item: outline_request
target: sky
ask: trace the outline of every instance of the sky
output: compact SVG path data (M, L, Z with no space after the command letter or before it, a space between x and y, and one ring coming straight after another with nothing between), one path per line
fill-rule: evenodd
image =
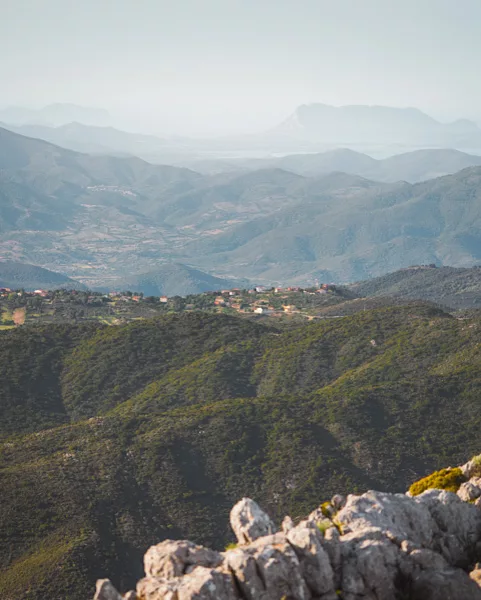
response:
M303 103L320 102L330 104L374 104L396 106L415 106L440 119L470 118L481 122L481 78L479 74L481 51L481 0L0 0L0 105L38 107L58 101L108 109L115 123L131 129L161 134L201 135L259 131L276 125Z

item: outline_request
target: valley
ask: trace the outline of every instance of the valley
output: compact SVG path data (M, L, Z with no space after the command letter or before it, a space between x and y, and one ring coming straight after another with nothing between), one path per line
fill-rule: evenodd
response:
M66 275L91 288L114 285L116 280L138 273L147 273L172 263L180 263L222 279L243 280L265 285L314 285L317 279L339 284L376 276L414 264L448 264L460 267L474 267L481 259L479 197L481 167L471 166L453 174L418 183L373 181L356 174L335 172L318 175L302 175L274 166L238 173L201 174L185 168L152 165L136 158L97 157L71 151L0 129L0 154L2 209L0 216L0 258L34 264Z
M481 80L479 76L481 2L318 0L296 2L199 0L128 2L24 0L0 4L0 427L0 600L481 600Z

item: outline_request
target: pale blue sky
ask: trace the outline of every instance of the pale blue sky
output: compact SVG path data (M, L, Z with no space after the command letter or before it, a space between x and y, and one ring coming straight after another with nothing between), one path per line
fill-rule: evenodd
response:
M68 102L108 108L115 115L122 115L144 129L150 125L157 132L197 133L258 130L274 124L289 114L298 104L315 101L336 104L380 104L418 107L439 118L469 117L481 121L481 79L479 75L481 59L481 0L0 0L0 105L40 106L52 102Z

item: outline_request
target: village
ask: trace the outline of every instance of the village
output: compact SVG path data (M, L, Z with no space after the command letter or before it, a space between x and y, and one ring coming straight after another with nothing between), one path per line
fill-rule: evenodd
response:
M138 319L152 317L169 312L202 311L258 317L290 317L315 318L317 310L344 302L349 296L345 289L331 284L323 284L318 286L306 288L296 287L276 287L256 286L249 289L232 288L186 296L146 296L141 293L126 291L114 291L106 293L80 290L46 290L40 289L29 291L0 288L1 329L6 329L26 324L45 322L69 322L96 321L114 325Z

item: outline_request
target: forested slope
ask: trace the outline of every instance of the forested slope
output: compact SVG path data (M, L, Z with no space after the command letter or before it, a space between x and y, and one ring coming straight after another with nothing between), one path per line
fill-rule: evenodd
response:
M256 498L276 519L288 513L296 519L335 493L360 491L371 488L401 491L420 476L439 467L459 463L479 451L481 440L479 416L481 320L458 320L434 308L417 304L364 311L350 317L313 322L286 331L237 318L199 313L169 316L116 327L94 326L59 326L22 328L1 333L0 370L2 374L0 466L2 510L0 514L0 595L5 598L87 598L96 578L108 573L119 587L127 590L140 575L141 557L150 544L166 538L188 538L220 548L230 541L227 516L233 502L245 495Z

